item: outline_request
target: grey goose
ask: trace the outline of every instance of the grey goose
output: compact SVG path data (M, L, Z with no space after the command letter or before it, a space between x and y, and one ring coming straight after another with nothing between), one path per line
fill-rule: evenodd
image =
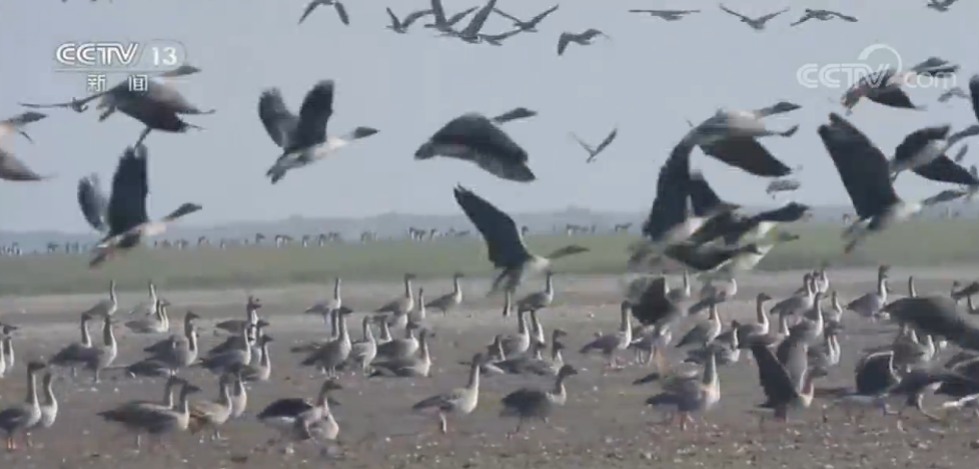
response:
M31 169L11 152L0 146L0 180L25 182L30 181L39 181L48 178L37 173ZM30 111L0 121L0 144L6 136L16 132L25 137L29 142L33 143L33 139L22 129L27 125L44 119L46 114Z

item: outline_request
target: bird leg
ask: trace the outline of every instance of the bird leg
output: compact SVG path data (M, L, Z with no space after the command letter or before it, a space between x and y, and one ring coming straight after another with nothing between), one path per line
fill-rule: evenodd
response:
M101 382L100 377L100 370L96 369L97 370L94 370L93 380L93 384L98 384Z
M135 146L138 146L142 144L142 143L148 135L152 130L151 128L147 127L141 133L137 141L136 142Z
M24 440L26 447L31 448L33 448L33 444L31 434L31 432L27 431L24 435Z
M523 419L519 419L516 427L512 432L508 432L505 439L509 440L511 439L519 433L521 429L523 421Z
M72 378L77 378L77 367L71 367L71 374Z
M448 426L446 417L444 412L439 412L440 426L440 432L443 434L447 434L448 430Z
M141 437L140 433L137 432L135 435L135 446L136 450L139 450L141 447Z

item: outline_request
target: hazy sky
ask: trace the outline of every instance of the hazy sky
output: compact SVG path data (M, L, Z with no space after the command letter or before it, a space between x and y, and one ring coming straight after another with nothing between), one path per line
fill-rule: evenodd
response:
M5 0L0 4L1 116L19 113L18 101L52 102L85 95L85 73L54 72L54 50L65 41L174 39L185 43L190 62L204 70L179 86L190 101L218 113L186 119L207 129L186 134L153 133L146 139L150 152L150 216L159 217L186 200L200 203L206 208L184 222L196 226L246 220L274 220L296 215L311 217L366 216L389 212L444 214L459 212L450 189L460 182L509 212L552 210L572 205L603 210L634 211L649 209L659 166L688 127L684 119L702 120L719 108L759 108L784 98L805 107L771 123L774 128L800 123L801 131L792 139L766 138L765 145L791 166L804 165L797 199L815 205L849 203L838 177L814 130L836 106L843 89L800 87L795 73L802 64L853 62L866 46L883 42L901 53L906 68L932 55L962 63L961 85L976 71L973 37L979 2L961 1L945 14L925 8L925 0L799 1L728 0L726 6L756 17L794 3L793 9L769 23L768 31L757 33L706 1L620 1L568 0L533 33L517 35L500 48L440 37L417 22L406 36L387 31L386 5L391 3L399 16L428 6L426 1L347 0L352 25L342 26L332 8L322 8L297 27L305 0L129 0L69 1ZM0 231L46 230L83 231L87 229L75 202L76 181L84 174L98 172L107 186L120 153L137 138L141 125L121 114L98 124L96 112L50 111L50 118L33 125L34 146L19 137L3 142L38 172L58 176L44 183L0 183ZM336 80L335 111L327 131L336 135L362 124L380 129L380 133L337 153L333 159L293 172L273 187L264 174L279 153L257 118L257 100L262 89L278 86L294 111L311 85L326 77ZM414 161L413 151L448 120L469 110L494 115L520 105L539 111L539 117L506 125L507 131L528 151L538 182L523 184L499 180L470 164L446 159ZM976 122L967 101L936 102L940 89L911 89L912 101L929 106L928 112L891 111L870 103L860 103L851 119L888 154L906 133L926 125L950 123L957 129ZM697 151L694 160L725 199L744 204L769 204L762 180L706 159ZM585 47L570 45L564 57L556 56L558 34L591 27L606 31L614 40ZM594 164L583 164L587 155L567 136L571 130L596 143L618 124L619 138ZM789 29L805 7L836 9L861 19L856 23L814 21ZM673 23L625 11L631 8L701 8L702 12ZM898 188L902 196L919 199L937 191L936 184L903 175ZM554 2L501 0L497 7L526 19ZM484 31L494 33L510 29L508 20L493 16ZM450 12L478 4L474 1L443 0Z

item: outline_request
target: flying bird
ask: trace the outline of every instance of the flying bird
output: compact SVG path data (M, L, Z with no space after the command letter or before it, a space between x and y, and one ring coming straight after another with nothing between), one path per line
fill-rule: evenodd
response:
M302 24L305 19L319 6L333 6L335 9L340 19L343 24L349 26L349 17L343 4L338 0L312 0L307 6L297 24Z
M971 76L969 83L969 87L973 111L978 122L979 120L979 74Z
M766 188L766 193L774 197L774 194L781 192L789 192L797 190L801 187L801 183L797 180L793 179L776 179L769 183L769 184Z
M406 34L409 26L422 17L433 14L432 10L426 10L416 11L409 14L401 21L389 6L386 10L392 23L387 28L399 34Z
M46 118L45 114L33 111L29 111L0 121L0 180L25 182L42 180L48 178L38 174L27 166L12 153L1 146L5 137L16 132L33 144L33 139L23 129L28 125Z
M465 187L457 186L454 190L454 197L468 218L482 235L487 246L489 259L495 267L503 270L494 280L490 292L491 296L502 288L512 293L530 273L537 274L549 271L552 261L575 254L587 252L587 248L575 245L565 246L544 257L531 253L527 248L522 235L511 217Z
M306 95L300 108L299 116L294 115L287 107L278 88L272 88L263 92L259 100L258 114L267 132L273 141L284 151L266 174L274 185L290 170L303 167L330 156L339 149L355 141L378 133L377 129L361 126L346 134L339 136L327 136L327 124L333 112L334 80L324 80L317 83Z
M484 34L480 34L481 39L487 43L496 46L502 46L502 41L525 31L518 28L504 33L493 35Z
M519 182L535 181L536 177L528 166L528 154L501 129L499 125L510 121L534 116L537 113L524 108L516 108L508 112L491 119L476 113L467 113L450 121L419 147L415 154L415 160L430 159L439 155L471 162L499 178Z
M943 103L948 101L952 98L960 98L968 100L970 99L969 94L964 91L961 87L956 86L949 89L944 92L939 96L938 101Z
M945 152L961 140L968 137L979 135L979 123L954 134L950 134L951 127L947 125L928 127L910 133L895 150L894 158L889 161L892 180L896 178L901 171L910 170L923 178L938 182L976 186L979 182L966 169L947 156Z
M736 12L727 8L723 4L719 4L719 8L723 11L738 18L743 22L755 30L760 31L764 30L767 22L788 11L788 8L764 15L756 18L752 18Z
M80 179L78 184L77 193L77 199L83 215L90 226L98 232L104 235L109 231L108 218L108 210L109 200L102 189L99 176L94 173Z
M617 136L618 128L614 128L598 146L594 147L584 141L572 132L571 135L577 142L589 155L585 163L590 163L594 161L594 159L612 143Z
M770 129L764 123L763 118L774 115L790 112L801 108L801 106L790 102L782 101L770 106L754 110L718 110L715 114L692 129L683 139L697 143L705 153L731 166L736 167L756 176L765 177L783 177L791 174L792 169L776 158L762 145L756 138L770 136L792 137L800 126L795 125L783 130Z
M527 21L523 21L495 7L493 11L499 15L512 21L514 26L515 27L523 31L530 32L537 32L536 26L547 17L559 8L559 4L554 6L535 16L531 19Z
M828 21L837 18L849 22L858 22L857 18L833 11L818 9L805 9L804 14L799 20L790 24L789 26L796 26L812 19L823 21Z
M952 4L956 3L957 0L930 0L928 4L925 6L939 12L946 12L950 8Z
M687 15L700 12L700 10L661 10L639 9L632 9L627 12L634 13L646 13L653 17L658 17L667 21L676 21L682 19Z
M27 108L70 108L78 112L83 112L88 109L87 102L99 99L96 109L103 111L98 118L101 123L117 111L134 118L146 126L135 143L140 145L152 130L156 130L177 133L183 133L190 129L202 129L201 127L182 121L180 115L202 115L213 114L215 110L203 110L189 102L172 84L173 79L198 73L201 69L185 64L177 68L160 74L147 80L145 90L135 90L128 81L122 82L105 91L93 94L83 99L73 98L69 103L45 104L20 103Z
M591 45L593 40L599 36L611 39L610 37L598 29L591 28L581 33L577 33L565 32L561 34L559 38L557 52L559 56L563 55L569 43L572 42L584 46Z
M90 267L97 267L112 257L118 252L123 252L139 245L144 238L163 234L171 222L202 209L199 204L185 203L159 221L150 221L146 209L146 198L149 193L147 171L148 153L146 147L141 144L134 147L128 147L120 159L112 183L112 189L105 212L108 229L106 235L95 248L95 255L90 263Z

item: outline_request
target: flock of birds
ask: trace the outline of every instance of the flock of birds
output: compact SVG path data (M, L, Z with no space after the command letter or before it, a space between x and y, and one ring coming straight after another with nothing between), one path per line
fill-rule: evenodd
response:
M886 407L886 397L901 395L920 408L920 397L926 390L954 397L947 408L976 403L979 389L979 330L959 312L958 300L967 299L969 313L979 284L954 287L951 295L919 296L912 289L908 297L888 302L888 268L880 267L878 288L843 307L830 289L826 266L806 275L800 290L766 310L769 295L759 294L757 323L723 326L718 307L737 295L736 275L753 268L777 244L799 238L775 227L805 218L810 207L797 202L757 214L743 214L739 205L722 200L702 174L689 168L694 149L757 177L782 179L794 172L758 142L765 137L792 138L800 127L770 128L763 119L802 108L785 100L757 110L720 110L681 137L660 170L653 204L642 231L644 239L630 248L630 267L677 263L706 282L695 298L686 272L682 288L670 289L663 275L636 284L621 305L621 328L615 333L599 334L579 350L602 352L611 368L621 368L617 354L632 347L646 364L656 358L659 371L637 382L662 381L662 392L646 400L649 405L672 408L684 429L692 413L709 411L721 398L716 367L738 361L741 349L751 350L768 407L782 420L791 408L808 406L817 391L813 383L839 362L842 311L902 325L892 346L864 357L857 369L856 388L826 391L843 402ZM504 415L518 417L517 433L529 419L547 419L567 401L565 380L579 372L562 357L564 331L556 330L548 342L537 314L554 302L553 263L588 248L571 244L543 257L530 251L512 217L461 184L452 191L457 203L485 240L489 261L500 270L489 293L505 295L504 317L516 313L518 332L496 336L492 346L472 357L467 385L416 403L413 409L438 413L441 432L448 432L448 417L472 413L478 403L480 375L517 373L555 376L554 389L523 388L503 398ZM262 301L249 297L245 318L216 323L230 338L206 353L200 350L196 313L185 314L182 333L145 347L146 359L122 367L129 375L167 377L164 401L131 401L97 415L140 435L209 430L215 440L223 423L242 415L247 403L247 382L267 382L271 376L269 321L258 316ZM463 300L457 274L453 291L429 303L412 289L413 275L407 274L404 295L363 318L363 340L352 341L346 320L354 311L342 303L337 278L333 298L309 308L332 325L328 338L293 348L306 356L300 364L321 369L328 376L315 399L291 398L273 402L256 415L260 421L281 431L274 441L335 440L341 429L330 410L330 393L340 388L344 372L383 378L428 377L432 369L425 309L458 310ZM931 205L976 194L979 177L945 154L960 141L979 134L979 78L971 78L967 94L978 120L957 133L947 124L926 127L908 135L889 158L844 117L834 112L817 130L858 215L844 233L847 254L867 238ZM107 196L94 174L78 182L78 203L87 222L103 236L90 263L93 268L165 231L170 223L203 208L188 202L155 222L146 212L148 149L143 142L151 131L182 132L194 127L180 116L211 114L187 101L166 79L200 71L185 64L151 82L146 92L134 92L123 84L89 97L55 105L24 104L31 108L62 107L84 112L95 99L103 121L118 110L147 126L120 159ZM114 331L120 322L133 334L166 334L171 330L167 303L150 285L150 300L121 321L113 282L108 298L81 314L81 340L53 354L50 360L27 363L28 390L25 401L0 411L0 429L6 433L8 450L16 447L14 436L54 424L58 412L50 372L44 377L45 403L39 399L34 377L49 366L88 370L97 384L103 371L117 366L118 346ZM297 114L290 111L278 89L269 89L259 96L258 116L281 154L266 174L274 184L288 173L325 158L348 144L379 133L364 125L340 136L326 134L336 84L323 79L307 93ZM534 111L518 108L492 118L472 112L449 121L414 153L419 161L440 156L471 162L502 180L528 183L536 180L526 151L502 130L505 123L534 116ZM918 109L900 85L919 75L946 77L958 72L958 65L933 57L907 71L888 69L859 83L845 93L841 103L849 112L862 98L897 109ZM433 15L432 28L465 41L497 44L505 38L480 34L483 23L493 11L514 21L514 34L533 31L557 6L525 22L497 10L493 0L481 7L464 30L453 28L469 11L447 17L438 0L432 0L432 9L399 19L391 12L391 29L401 33L421 17ZM693 348L687 360L703 364L703 373L672 369L663 357L679 319L707 310L707 316L682 337L676 346ZM902 171L956 186L921 202L903 201L892 186ZM208 369L218 381L219 397L212 401L190 399L200 388L183 376L187 368ZM0 179L17 182L45 180L5 150L0 152ZM47 117L38 111L29 111L0 123L0 131L26 135L24 128ZM8 375L15 365L12 340L16 327L3 324L1 369ZM546 289L513 301L517 290L528 277L544 274ZM942 367L929 365L939 351L955 344L964 350ZM344 6L336 0L311 2L300 23L319 5L333 6L344 23L350 22ZM806 10L804 20L857 19L825 10ZM597 147L581 141L590 162L616 138L615 130ZM782 11L754 19L721 8L758 30ZM559 55L570 42L587 42L588 33L561 35ZM642 11L672 21L695 11ZM87 325L100 320L103 341L92 341ZM943 12L955 0L928 4ZM768 314L778 314L778 329L770 327ZM403 338L392 338L392 329L403 329ZM550 359L541 355L550 346Z

